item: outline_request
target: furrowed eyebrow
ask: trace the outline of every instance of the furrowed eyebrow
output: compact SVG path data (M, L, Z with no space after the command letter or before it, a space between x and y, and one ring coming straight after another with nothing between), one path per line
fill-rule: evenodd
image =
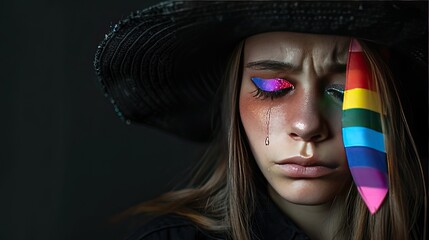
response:
M270 60L262 60L260 61L250 62L246 64L245 68L250 68L256 70L262 70L281 71L292 71L299 70L299 67L296 66L290 63L283 62ZM330 71L337 73L342 73L346 71L346 64L336 62L329 66Z
M250 68L256 70L273 70L275 71L284 70L282 71L287 70L289 71L298 69L297 68L297 67L289 63L277 61L269 60L262 60L260 61L250 62L246 64L245 68Z

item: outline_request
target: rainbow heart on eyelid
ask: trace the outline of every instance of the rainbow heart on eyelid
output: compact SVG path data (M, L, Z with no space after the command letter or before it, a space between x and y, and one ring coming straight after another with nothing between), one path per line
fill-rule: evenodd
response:
M251 77L252 82L260 89L264 91L271 92L277 91L289 88L293 88L294 86L288 81L284 79L278 78L270 79L266 79L255 77Z

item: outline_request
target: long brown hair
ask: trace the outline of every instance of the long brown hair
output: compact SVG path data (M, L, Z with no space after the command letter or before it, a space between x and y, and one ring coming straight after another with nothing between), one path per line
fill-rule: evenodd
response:
M217 136L198 165L195 169L195 176L185 189L166 193L157 198L134 207L127 211L126 215L143 213L156 215L169 213L173 213L186 217L202 228L211 231L226 234L229 238L246 240L251 238L252 234L251 218L255 208L258 188L266 186L266 181L260 173L250 152L247 141L238 112L238 96L241 83L242 66L241 59L244 42L240 42L232 53L220 92L222 96L221 111L221 124L217 130ZM372 68L373 75L383 103L383 109L387 117L383 121L384 130L387 136L386 145L388 155L389 187L389 193L385 202L376 214L370 215L364 203L357 193L356 188L353 183L346 198L336 200L344 208L342 224L335 235L335 239L354 239L358 240L369 239L424 239L426 222L426 190L420 161L396 92L393 79L386 66L377 55L362 44L368 60Z

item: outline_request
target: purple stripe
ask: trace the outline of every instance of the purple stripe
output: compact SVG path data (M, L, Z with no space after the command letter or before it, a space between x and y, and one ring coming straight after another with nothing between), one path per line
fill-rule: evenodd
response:
M376 169L367 167L352 167L354 168L350 168L354 181L357 186L361 186L377 188L388 188L387 179L387 175L384 173Z
M369 167L377 169L383 173L387 173L386 153L378 151L374 149L367 147L346 147L345 149L349 166L350 168L355 167Z

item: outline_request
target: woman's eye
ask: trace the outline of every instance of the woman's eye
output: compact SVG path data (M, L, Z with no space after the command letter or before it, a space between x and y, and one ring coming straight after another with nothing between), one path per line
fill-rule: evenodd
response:
M336 102L341 103L343 102L344 92L344 85L338 84L331 84L333 85L329 85L326 89L326 93L332 97Z
M263 99L268 98L268 97L272 99L283 96L284 95L291 90L294 89L294 85L288 81L282 78L266 79L255 77L250 78L255 85L256 87L254 97Z

